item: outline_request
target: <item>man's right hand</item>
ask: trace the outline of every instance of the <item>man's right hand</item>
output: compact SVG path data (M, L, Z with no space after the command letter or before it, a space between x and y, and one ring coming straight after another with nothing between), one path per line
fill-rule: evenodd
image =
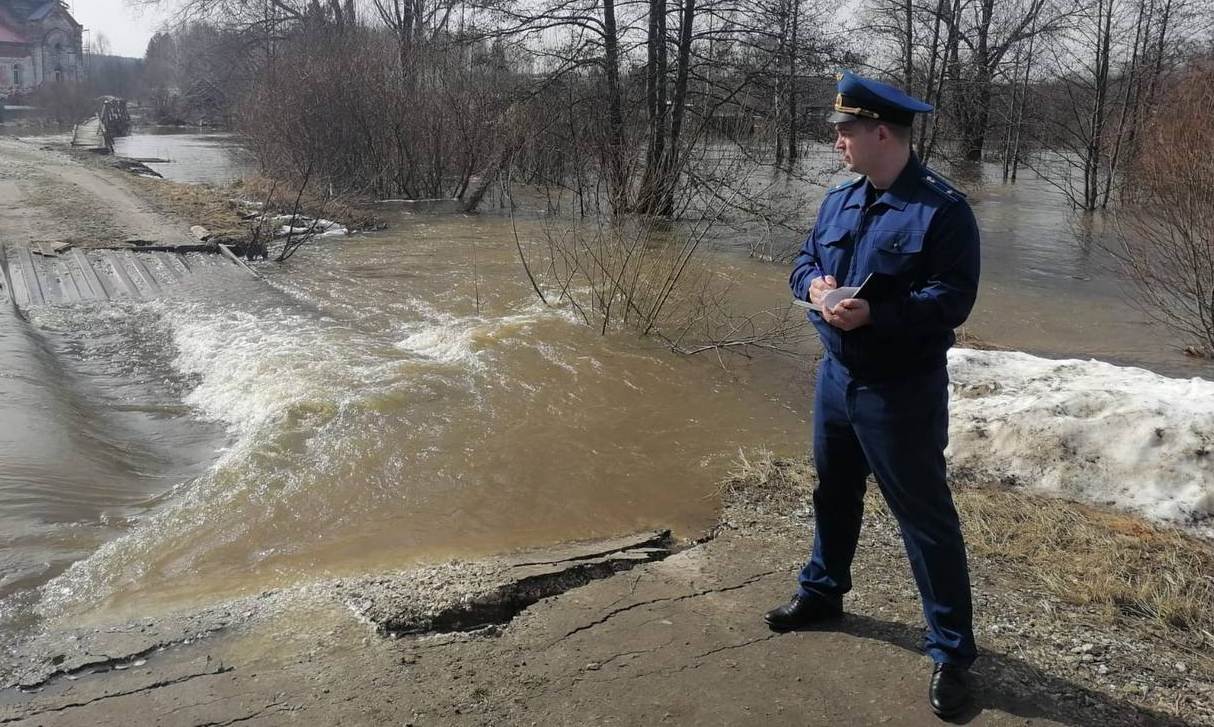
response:
M828 291L837 288L836 280L830 275L816 278L811 282L809 290L809 302L820 309L823 299Z

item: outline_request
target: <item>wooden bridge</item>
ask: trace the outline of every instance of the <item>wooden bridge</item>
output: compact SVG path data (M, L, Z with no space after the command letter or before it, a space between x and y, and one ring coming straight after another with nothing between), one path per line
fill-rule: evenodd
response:
M107 96L99 99L98 113L77 124L73 131L72 146L105 152L113 152L113 138L128 135L130 128L130 118L125 99Z

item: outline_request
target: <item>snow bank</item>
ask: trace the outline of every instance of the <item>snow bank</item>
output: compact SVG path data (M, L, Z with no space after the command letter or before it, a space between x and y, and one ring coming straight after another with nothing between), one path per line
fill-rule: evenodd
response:
M1011 485L1134 511L1150 518L1193 527L1209 535L1214 532L1214 384L1203 379L1172 379L1141 369L1116 366L1098 361L1049 360L1022 353L954 349L949 356L949 373L952 381L949 460L954 467L970 467Z
M279 226L274 234L279 237L291 234L296 235L312 234L319 237L342 236L349 234L349 230L335 221L318 218L311 218L300 215L293 216L289 215L280 215L269 218L271 222ZM291 226L293 222L297 226Z

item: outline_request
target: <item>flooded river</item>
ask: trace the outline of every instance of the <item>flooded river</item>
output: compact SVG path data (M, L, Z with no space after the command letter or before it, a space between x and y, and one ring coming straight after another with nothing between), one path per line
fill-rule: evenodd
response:
M332 575L364 572L655 527L696 534L713 521L716 483L739 450L766 447L788 456L803 452L808 442L810 356L733 358L726 370L711 356L677 357L652 341L600 335L565 312L538 303L517 262L510 219L497 215L389 212L388 231L317 241L284 264L263 264L268 281L236 278L161 300L36 309L25 322L4 305L0 335L0 627L8 637L46 617L90 618L157 611ZM1044 355L1096 357L1189 377L1210 372L1176 354L1174 343L1125 302L1126 292L1097 246L1079 244L1069 211L1043 182L1023 179L1018 185L970 187L984 242L984 287L969 329L987 341ZM729 245L709 253L712 267L734 283L740 305L777 307L787 301L786 267L754 261ZM538 223L522 221L522 236L538 236Z
M231 133L189 129L185 127L152 127L141 129L132 135L115 139L114 146L115 154L127 157L150 160L148 166L169 180L192 183L226 184L257 171L256 157L239 143L240 138Z
M518 268L508 219L401 215L388 232L316 244L282 266L266 265L269 284L236 278L209 292L152 301L35 310L28 325L6 313L3 370L23 373L4 380L5 426L21 433L1 456L23 466L0 481L11 527L5 529L7 618L12 626L34 615L78 614L98 608L138 611L253 591L321 575L403 567L414 562L484 554L523 546L665 526L694 535L713 521L715 484L740 448L802 449L807 430L803 389L793 391L745 366L724 371L713 357L675 357L649 341L606 336L538 303ZM777 298L783 283L764 264L736 260L737 275L759 281ZM481 307L478 313L468 253L477 244ZM52 577L31 614L29 586Z

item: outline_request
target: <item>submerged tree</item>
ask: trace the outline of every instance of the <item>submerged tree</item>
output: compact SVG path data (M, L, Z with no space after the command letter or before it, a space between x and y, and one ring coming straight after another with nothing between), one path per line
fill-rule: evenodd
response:
M1206 355L1214 355L1214 214L1214 185L1214 120L1207 114L1193 114L1193 109L1214 108L1214 64L1207 62L1170 84L1141 134L1142 144L1131 165L1135 183L1124 188L1119 233L1120 247L1115 251L1136 288L1139 302L1149 317L1179 333Z
M872 54L873 61L912 94L939 107L938 113L917 120L916 147L921 157L928 158L937 150L943 127L948 126L946 134L957 141L959 157L973 161L981 160L988 146L987 137L991 127L996 100L1011 71L1016 49L1031 39L1051 36L1068 24L1076 8L1072 0L1014 0L1010 2L945 0L917 4L911 0L869 0L864 30L880 43L880 52Z

